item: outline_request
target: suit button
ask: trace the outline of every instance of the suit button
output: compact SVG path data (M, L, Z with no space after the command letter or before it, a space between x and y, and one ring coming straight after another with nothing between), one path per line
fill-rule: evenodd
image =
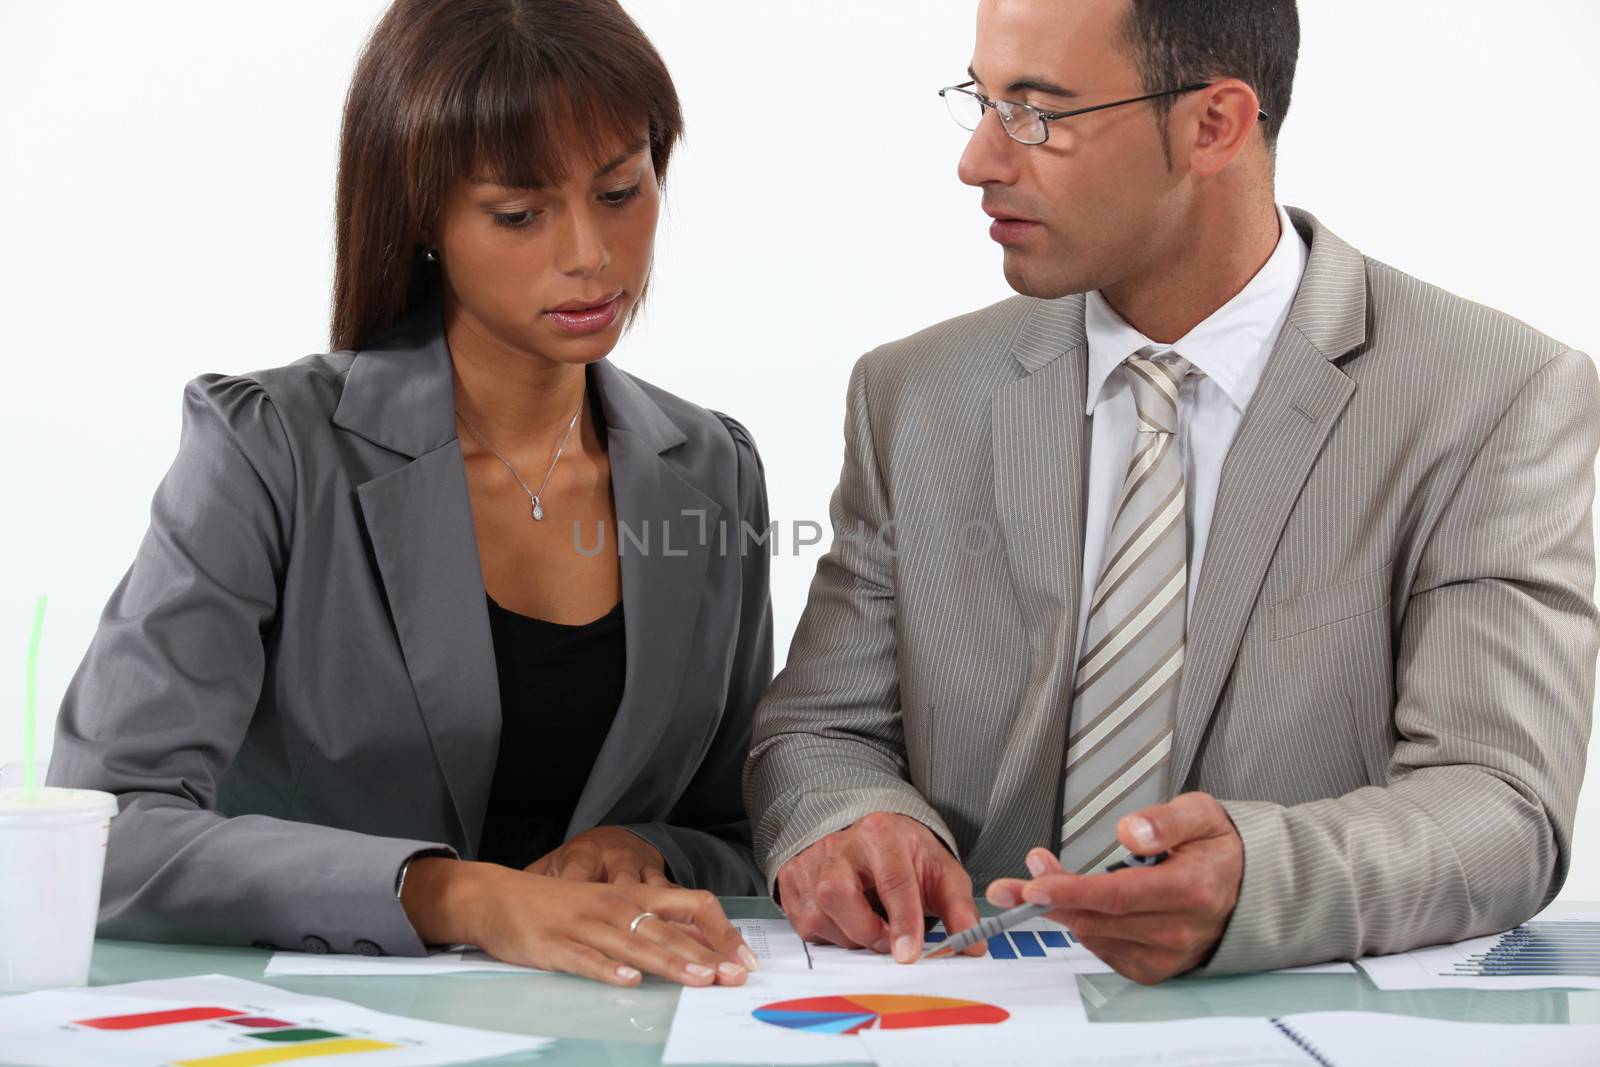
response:
M372 941L364 939L359 939L354 942L354 947L357 953L366 956L377 956L382 955L382 951L379 945Z
M302 941L301 946L304 952L319 954L327 954L330 949L329 943L324 939L315 935L306 935Z

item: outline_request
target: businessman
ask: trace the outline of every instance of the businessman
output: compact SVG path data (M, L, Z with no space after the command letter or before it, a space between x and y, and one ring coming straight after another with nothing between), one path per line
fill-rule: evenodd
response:
M1041 902L1123 975L1147 983L1196 969L1222 974L1394 951L1508 928L1544 906L1564 881L1589 728L1600 627L1593 598L1592 467L1600 441L1600 387L1590 358L1518 322L1366 258L1308 214L1276 203L1274 146L1289 107L1300 32L1293 0L981 0L971 70L941 95L971 135L958 174L981 194L1016 297L867 353L849 378L844 469L831 506L836 542L819 566L787 666L758 710L745 784L759 858L774 893L804 937L917 957L926 911L958 929L975 921L974 883L997 905ZM1154 868L1102 873L1121 854L1171 854Z

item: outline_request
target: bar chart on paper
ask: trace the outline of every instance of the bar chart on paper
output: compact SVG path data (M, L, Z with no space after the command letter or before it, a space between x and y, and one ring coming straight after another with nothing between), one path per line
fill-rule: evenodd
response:
M967 973L1001 974L1032 969L1028 965L1051 964L1055 970L1084 975L1111 973L1112 968L1097 957L1066 928L1047 919L1037 917L988 939L983 957L948 955L930 957L915 965L920 968L955 968ZM904 968L890 956L864 950L803 942L785 919L738 919L733 923L759 958L764 971L820 975L895 970ZM1344 961L1290 970L1320 973L1354 973L1353 965ZM935 948L946 940L946 932L937 924L925 934L924 949Z
M1592 914L1580 917L1537 918L1503 933L1394 955L1362 959L1360 965L1381 989L1447 988L1454 987L1488 989L1569 988L1600 989L1600 915Z
M1059 958L1092 957L1066 928L1043 921L1022 924L1008 931L1003 931L987 940L988 954L991 959L1002 961ZM943 929L936 928L927 932L925 939L925 948L932 948L946 940L947 936Z
M255 1014L235 1008L195 1006L72 1020L67 1026L102 1031L129 1033L194 1023L211 1023L239 1029L218 1032L219 1046L235 1037L247 1038L243 1048L171 1061L178 1067L246 1067L312 1057L320 1058L401 1048L400 1044Z
M549 1039L444 1024L384 1014L341 1001L291 992L219 974L76 989L44 991L0 999L0 1060L37 1067L86 1067L90 1064L134 1064L169 1067L259 1067L313 1060L334 1065L347 1062L378 1067L429 1067L537 1050L549 1044Z
M1454 962L1447 973L1459 976L1485 976L1600 977L1600 921L1550 922L1532 921L1505 933L1486 951L1469 955L1467 959Z
M927 959L917 966L997 971L1017 969L1018 965L1051 962L1076 974L1103 973L1111 969L1082 945L1066 928L1043 918L1030 920L990 938L983 958L949 955ZM757 919L734 921L737 928L761 960L763 968L784 972L801 971L816 974L902 968L892 957L866 950L802 942L786 920ZM925 935L924 948L935 948L947 938L942 926L934 925Z

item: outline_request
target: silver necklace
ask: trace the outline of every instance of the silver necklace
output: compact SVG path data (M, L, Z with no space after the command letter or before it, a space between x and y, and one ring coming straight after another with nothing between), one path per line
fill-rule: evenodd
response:
M537 492L530 489L520 476L513 465L491 445L485 439L458 408L456 413L473 437L500 460L530 499L532 517L534 521L542 521L544 514L541 499L562 453L583 408L583 403L581 398L580 403L568 425L555 451L548 470Z

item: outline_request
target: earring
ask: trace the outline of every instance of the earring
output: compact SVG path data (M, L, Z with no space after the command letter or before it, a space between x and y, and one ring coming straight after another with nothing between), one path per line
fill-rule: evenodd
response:
M424 254L424 259L428 262L437 262L438 258L437 251L432 248L426 248Z

